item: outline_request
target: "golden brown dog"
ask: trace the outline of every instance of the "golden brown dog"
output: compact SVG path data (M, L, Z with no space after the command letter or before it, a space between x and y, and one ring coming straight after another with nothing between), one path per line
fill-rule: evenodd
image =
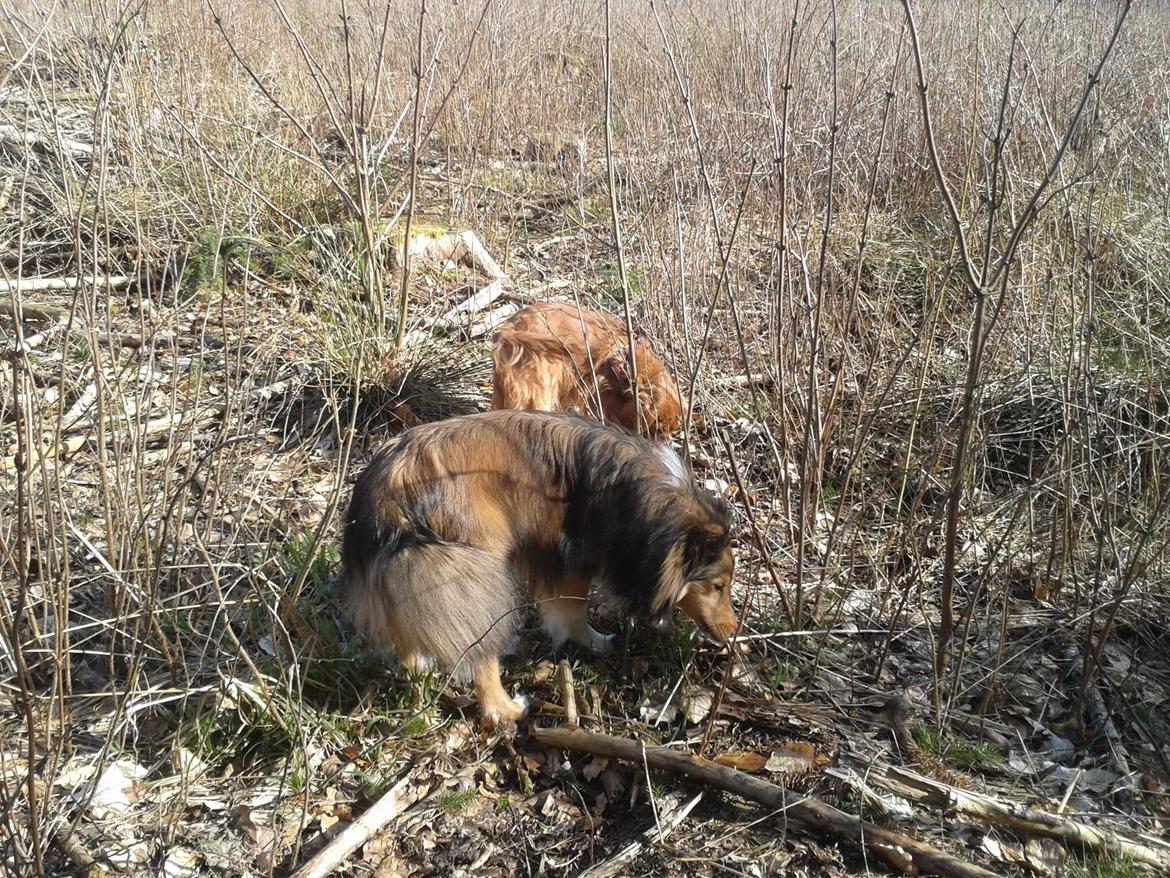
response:
M729 510L724 501L698 488L680 458L668 447L570 415L497 410L414 427L378 453L358 479L345 521L343 606L350 618L380 646L393 649L406 667L423 668L433 663L474 683L485 722L520 719L525 709L524 701L510 699L501 685L499 660L515 639L524 605L534 599L544 627L558 644L568 638L601 652L612 638L596 631L587 620L587 596L592 582L641 619L663 625L676 607L692 618L707 637L721 643L734 632L737 620L729 601L733 562L729 541Z
M587 310L570 303L549 302L529 305L500 326L494 339L493 407L497 409L523 409L549 411L573 411L610 421L635 432L640 413L643 433L651 437L668 434L680 428L683 410L678 388L666 367L642 339L636 342L634 355L637 373L638 405L634 402L626 327L615 317Z

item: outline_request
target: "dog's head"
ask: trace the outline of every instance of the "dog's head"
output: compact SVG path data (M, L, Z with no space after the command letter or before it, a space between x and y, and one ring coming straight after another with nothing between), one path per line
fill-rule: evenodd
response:
M682 410L681 398L676 383L663 363L644 342L638 341L634 353L638 379L637 404L634 397L628 349L621 347L602 363L599 372L606 385L603 397L612 418L632 431L640 415L644 433L653 439L666 436L681 428Z
M734 559L730 544L730 515L728 506L724 501L706 492L696 489L691 492L683 512L682 536L675 544L664 563L658 596L660 602L653 621L661 625L667 621L673 609L679 609L692 619L707 638L720 644L732 636L737 627L737 618L731 604L731 585L734 572Z

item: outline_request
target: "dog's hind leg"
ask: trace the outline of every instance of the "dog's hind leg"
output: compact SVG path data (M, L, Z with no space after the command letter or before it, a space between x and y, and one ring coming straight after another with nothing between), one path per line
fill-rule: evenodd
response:
M554 588L541 589L536 595L539 613L543 627L558 647L567 640L571 640L597 653L609 652L614 635L606 635L593 628L588 621L588 603L589 579L582 577L570 577L563 580Z
M501 684L499 658L494 656L481 660L473 669L473 679L483 722L487 725L493 727L499 723L507 721L518 722L528 710L528 701L526 697L511 698Z

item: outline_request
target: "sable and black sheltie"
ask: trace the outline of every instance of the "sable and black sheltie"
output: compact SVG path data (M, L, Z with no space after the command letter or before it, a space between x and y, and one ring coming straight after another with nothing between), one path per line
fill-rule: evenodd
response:
M514 642L524 604L534 601L545 629L558 644L570 639L601 652L612 637L597 632L587 620L587 595L593 582L627 610L650 623L663 624L676 606L693 619L708 638L721 643L735 631L736 620L729 597L733 568L727 504L696 486L681 459L668 447L570 415L522 411L492 411L414 427L380 451L357 480L345 521L343 606L348 616L381 647L392 649L407 668L432 665L473 680L485 723L520 719L526 701L509 697L501 685L499 660Z

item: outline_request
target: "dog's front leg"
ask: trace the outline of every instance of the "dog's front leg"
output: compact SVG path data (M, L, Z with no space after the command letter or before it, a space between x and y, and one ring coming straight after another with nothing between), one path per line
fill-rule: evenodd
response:
M483 660L473 668L473 679L484 725L494 727L502 722L518 722L527 712L529 705L528 699L523 696L513 698L508 695L501 682L499 657L492 657Z
M570 640L597 653L606 653L611 649L614 636L597 631L588 621L588 603L589 581L586 577L571 577L563 581L556 590L556 595L539 600L539 612L543 626L557 647Z

